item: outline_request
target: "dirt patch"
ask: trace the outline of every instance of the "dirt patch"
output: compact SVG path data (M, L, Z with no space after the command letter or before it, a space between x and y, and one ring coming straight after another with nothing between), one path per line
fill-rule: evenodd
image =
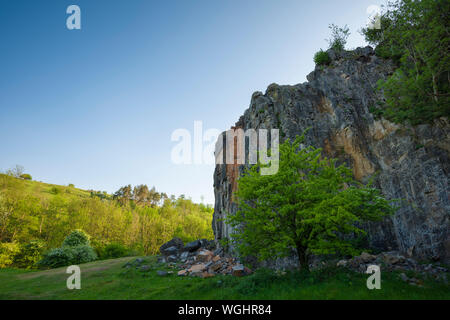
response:
M125 257L123 258L115 259L93 262L80 265L81 272L84 274L94 272L102 271L107 270L119 264L122 264L128 261L137 258L135 257ZM43 276L54 276L59 275L66 274L67 267L58 268L44 271L31 272L24 274L18 275L17 278L23 280L32 279Z

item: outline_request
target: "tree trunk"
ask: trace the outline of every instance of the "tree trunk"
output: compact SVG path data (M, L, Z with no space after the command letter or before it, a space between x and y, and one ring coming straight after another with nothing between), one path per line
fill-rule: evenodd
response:
M297 245L297 253L299 261L300 269L301 270L305 270L303 271L309 272L308 256L306 252L306 249L299 245Z
M435 102L438 103L438 88L436 79L436 75L434 74L432 74L432 82L434 97Z

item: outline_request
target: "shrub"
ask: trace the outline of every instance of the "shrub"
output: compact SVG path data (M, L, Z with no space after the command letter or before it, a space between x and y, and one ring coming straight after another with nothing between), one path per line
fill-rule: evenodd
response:
M19 176L21 177L19 178L26 180L32 180L32 176L29 174L23 174Z
M21 253L17 254L14 260L14 264L18 267L23 268L30 269L36 266L36 264L41 258L44 246L43 242L37 240L33 240L28 243L21 245L20 252Z
M71 264L80 264L89 262L94 261L98 258L93 248L88 245L78 245L80 246L71 247L68 249L72 251L72 257Z
M314 62L317 63L315 64L320 66L323 65L328 65L331 63L331 59L329 55L325 50L324 52L321 48L321 50L317 52L314 56Z
M68 246L72 247L82 245L88 245L89 247L90 242L89 238L90 238L84 231L80 230L74 230L66 237L62 244L63 247Z
M350 34L349 29L350 28L346 25L341 28L334 24L330 24L328 28L332 31L331 39L328 40L329 44L329 48L334 50L337 51L343 51L347 42L347 40Z
M51 249L37 265L43 267L55 268L65 266L80 264L90 262L96 260L97 256L94 251L93 248L87 245L78 245L80 246L68 247L64 247L53 249Z
M43 259L38 262L38 266L43 267L55 268L65 266L71 265L71 261L73 261L73 251L68 247L62 247L64 248L60 248L52 249L46 253Z
M55 268L68 265L85 263L93 261L97 259L97 255L92 247L90 246L89 235L81 230L74 230L66 237L62 244L62 247L50 250L47 254L45 254L43 259L37 263L37 266Z
M107 259L124 257L132 255L131 254L131 250L130 250L126 247L120 244L116 243L111 243L102 248L99 248L97 251L99 254L100 259Z
M56 195L61 194L62 192L61 188L59 188L55 186L50 189L50 193Z
M13 264L15 256L20 252L20 247L18 243L13 242L11 243L0 243L0 268L5 268Z

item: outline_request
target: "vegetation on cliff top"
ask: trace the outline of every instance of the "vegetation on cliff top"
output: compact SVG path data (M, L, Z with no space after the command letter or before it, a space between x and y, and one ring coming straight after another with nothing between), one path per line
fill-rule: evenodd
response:
M396 70L388 79L379 81L377 89L383 93L386 101L371 110L375 114L397 123L408 123L415 125L429 123L438 118L450 116L450 25L448 15L450 11L450 2L446 0L396 0L388 2L381 14L376 16L371 26L360 29L366 41L374 47L376 55L385 59L392 59L396 65ZM331 37L328 48L337 52L345 50L347 39L350 33L347 26L341 27L330 25ZM314 61L317 66L325 67L332 62L327 51L320 49L314 56Z
M450 27L448 15L450 11L450 2L445 0L424 0L419 1L403 0L389 2L380 18L380 28L366 28L362 30L367 42L376 46L376 54L384 58L394 59L399 68L385 81L380 81L379 88L383 91L388 103L382 110L385 117L396 122L403 122L407 121L414 125L429 122L439 117L450 115Z

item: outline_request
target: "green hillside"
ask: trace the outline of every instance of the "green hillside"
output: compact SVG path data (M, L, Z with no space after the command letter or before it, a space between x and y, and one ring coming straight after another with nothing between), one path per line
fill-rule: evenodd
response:
M168 196L144 185L133 188L125 186L112 196L103 192L82 190L71 186L61 186L20 179L0 173L0 268L9 267L34 268L36 263L52 248L59 248L68 234L77 229L84 230L90 237L90 244L100 259L118 257L129 255L145 255L157 253L161 245L174 237L180 237L184 242L202 238L213 239L211 225L213 209L209 206L194 203L183 196L177 198Z
M48 200L50 199L59 193L64 193L68 197L89 198L91 195L91 191L84 190L76 188L72 186L64 186L35 181L28 180L16 179L17 183L22 185L23 191L29 195L42 199ZM9 179L6 175L0 173L0 180Z

